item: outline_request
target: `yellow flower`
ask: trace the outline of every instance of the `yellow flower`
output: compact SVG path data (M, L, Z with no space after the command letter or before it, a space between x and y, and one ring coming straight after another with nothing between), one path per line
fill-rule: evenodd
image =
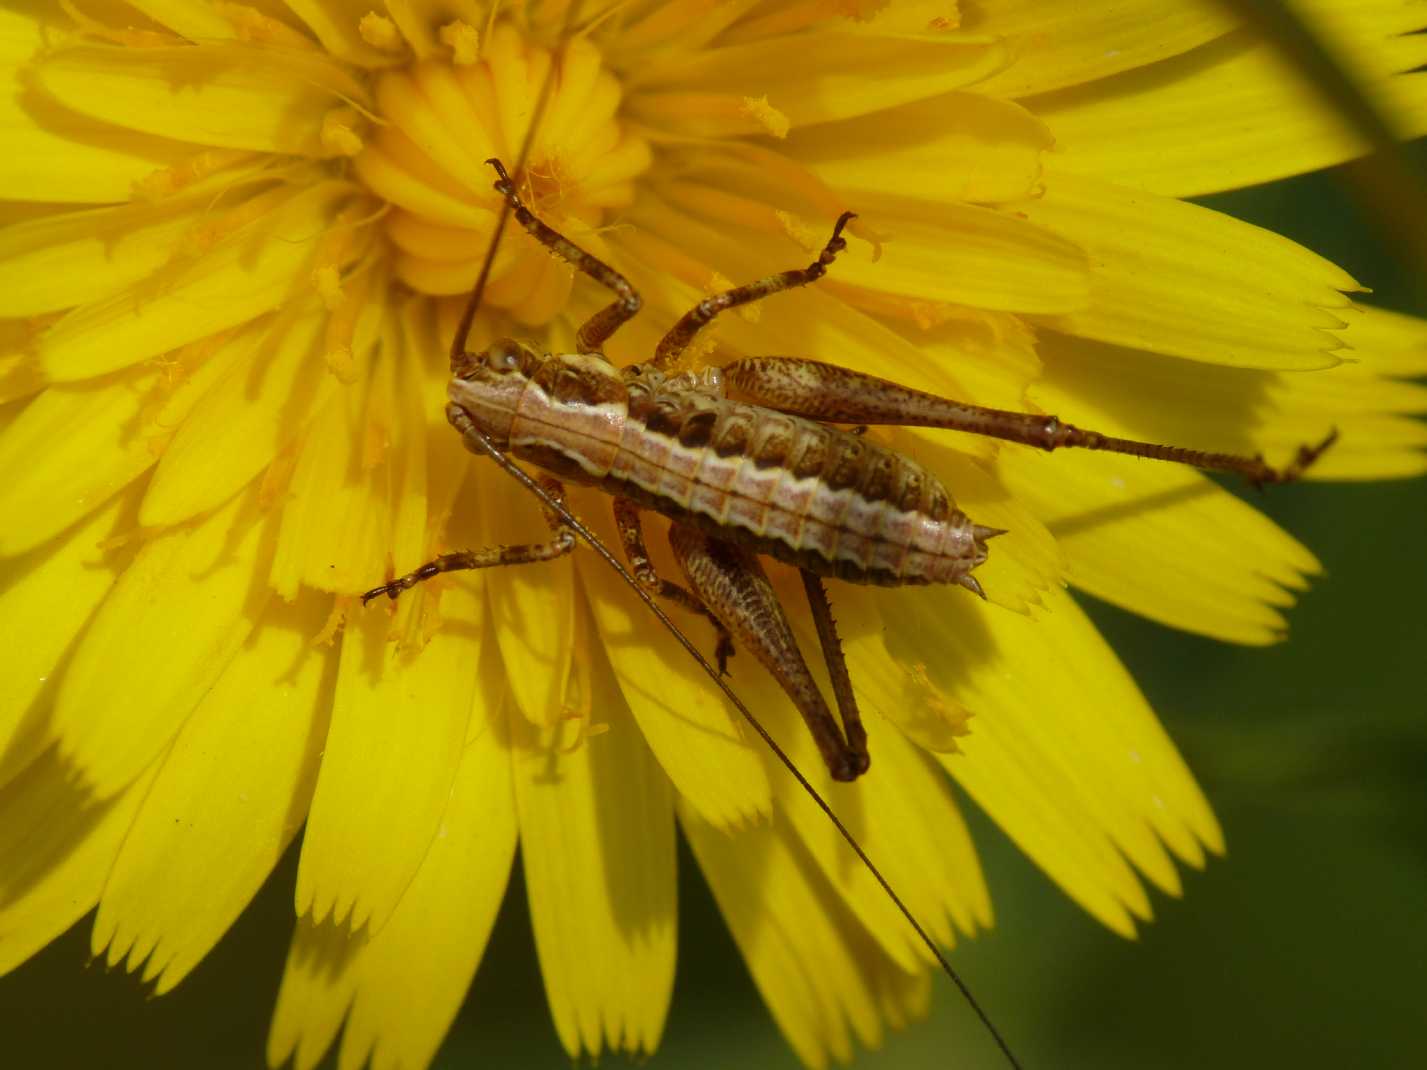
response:
M0 249L1 646L6 652L0 759L0 971L13 968L97 906L92 949L169 991L227 931L305 821L294 938L268 1044L270 1060L309 1068L336 1042L342 1066L426 1066L477 968L519 841L542 970L559 1038L570 1054L656 1048L673 984L676 817L776 1020L803 1061L818 1067L926 1010L928 957L865 870L627 591L589 555L423 585L387 613L352 596L451 547L529 541L540 522L529 498L463 452L441 417L446 344L499 208L485 157L515 158L556 45L563 3L262 4L32 2L0 11L5 78ZM850 246L825 281L719 321L697 359L719 363L741 353L804 353L987 405L1051 410L1106 432L1279 459L1336 425L1342 440L1312 475L1368 480L1423 472L1427 391L1400 380L1427 371L1427 324L1353 304L1354 279L1288 240L1178 199L1346 160L1359 148L1280 62L1206 1L1095 2L845 3L593 3L565 52L529 158L527 195L541 217L632 277L647 306L609 348L620 362L649 355L660 331L704 293L809 259L845 207L859 212ZM992 605L955 590L834 590L871 736L873 772L855 785L832 787L783 695L739 659L736 686L850 823L939 943L990 925L991 905L944 768L1081 907L1125 935L1151 913L1145 882L1169 893L1224 842L1211 810L1130 678L1064 589L1067 583L1166 624L1241 643L1274 642L1315 558L1256 511L1197 472L1115 456L1046 455L946 434L896 433L892 440L932 465L979 523L1010 529L980 572ZM555 350L606 296L515 229L500 252L474 342L511 331ZM1427 91L1405 72L1427 60L1424 18L1409 1L1360 6L1310 3L1413 132L1427 129ZM614 542L599 497L575 493L572 507Z

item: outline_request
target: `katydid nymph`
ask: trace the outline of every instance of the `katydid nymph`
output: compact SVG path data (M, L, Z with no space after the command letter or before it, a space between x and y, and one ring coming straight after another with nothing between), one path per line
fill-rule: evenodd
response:
M547 493L559 500L559 480L593 486L613 496L614 517L631 571L645 590L713 622L720 673L735 648L746 648L771 673L801 713L834 780L852 781L870 768L866 739L823 579L883 586L957 584L985 597L973 571L988 558L988 542L1001 532L967 518L938 478L916 461L859 433L873 424L942 428L985 435L1051 450L1074 446L1242 474L1256 484L1295 481L1335 439L1332 433L1279 469L1259 458L1206 452L1114 437L1063 422L1054 416L997 410L946 399L846 368L802 358L751 357L696 372L674 371L690 342L719 312L817 281L845 247L844 229L854 214L843 212L816 261L708 297L684 315L662 339L649 361L618 368L604 354L601 347L642 305L628 280L534 217L502 163L492 159L500 191L520 225L551 251L614 292L617 298L579 328L574 353L544 354L510 338L472 354L459 334L453 347L447 418L473 451L484 452L478 438L547 472ZM364 594L364 600L398 593L443 572L546 561L572 551L576 540L559 515L547 514L553 536L545 542L447 554ZM817 686L759 557L767 555L800 571L842 724ZM649 509L671 520L670 542L688 587L657 574L645 547L640 514Z

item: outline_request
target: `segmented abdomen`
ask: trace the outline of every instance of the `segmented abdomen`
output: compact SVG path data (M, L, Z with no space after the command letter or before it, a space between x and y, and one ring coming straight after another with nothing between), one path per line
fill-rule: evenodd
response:
M668 516L689 521L717 536L743 533L740 541L760 552L813 572L856 582L889 585L956 582L984 559L984 551L974 544L971 521L955 507L942 484L916 462L851 433L747 404L686 392L648 393L631 389L621 441L601 486Z

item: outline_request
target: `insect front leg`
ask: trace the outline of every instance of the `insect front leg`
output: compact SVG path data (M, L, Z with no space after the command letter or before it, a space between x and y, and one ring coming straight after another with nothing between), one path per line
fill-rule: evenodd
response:
M735 544L708 536L693 526L675 522L670 529L670 543L691 588L731 634L767 668L794 703L806 723L834 780L852 781L869 768L864 736L862 753L847 744L798 647L789 622L757 557Z
M498 158L485 161L494 167L499 177L493 188L506 198L517 221L533 237L559 256L618 295L617 300L594 314L579 328L576 338L577 350L582 353L600 353L604 342L624 323L637 314L642 305L642 298L624 276L541 221L526 207L516 191L514 183Z
M824 422L929 427L963 431L1015 442L1050 451L1060 448L1078 448L1119 453L1189 465L1203 469L1239 473L1258 485L1297 480L1336 439L1336 430L1318 444L1300 446L1293 461L1282 467L1269 466L1262 458L1203 451L1112 436L1068 424L1055 416L995 409L947 399L860 372L814 360L779 357L752 357L735 361L724 369L726 383L754 402L776 410Z
M442 555L407 574L366 592L361 597L364 605L383 594L395 600L403 591L446 572L535 563L553 560L571 552L575 544L575 534L564 526L560 518L547 509L542 509L546 523L555 534L548 542L492 547L477 550L456 552ZM543 477L537 481L555 499L563 504L564 492L562 485L552 478Z
M715 656L720 675L726 675L728 659L735 653L732 637L721 621L692 593L672 582L659 576L648 554L643 537L641 513L637 505L630 500L616 497L613 503L614 516L626 557L635 577L647 590L689 611L706 617L714 626L717 636Z
M652 365L661 370L669 370L700 330L720 312L730 308L754 302L782 291L811 283L822 277L839 252L847 246L842 232L848 222L856 217L853 212L844 212L837 220L831 237L816 260L806 268L781 272L706 298L678 320L658 344Z

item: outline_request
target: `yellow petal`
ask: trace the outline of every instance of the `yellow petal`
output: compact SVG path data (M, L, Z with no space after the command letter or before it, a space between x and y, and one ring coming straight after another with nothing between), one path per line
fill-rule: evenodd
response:
M196 403L167 446L144 496L140 519L144 526L165 526L179 522L220 503L257 476L301 430L303 420L326 407L339 385L324 365L321 345L325 316L311 306L299 315L254 321L233 341L242 354Z
M484 574L488 599L515 706L533 725L549 725L559 718L565 680L569 671L574 629L574 566L568 556L548 562L490 569ZM477 480L483 503L481 524L457 529L465 539L475 539L474 547L544 543L553 537L534 498L505 475L485 467Z
M516 713L510 721L524 872L541 971L557 1032L570 1058L597 1057L606 1048L648 1055L657 1047L672 990L675 943L675 866L671 786L643 741L603 655L593 650L578 665L566 721L538 729ZM583 718L601 733L581 739ZM582 606L580 628L584 634L594 627Z
M43 545L29 555L6 562L6 584L0 598L0 649L6 650L6 685L0 705L0 784L6 783L52 740L47 723L50 704L35 701L45 687L54 688L63 655L118 576L131 555L118 546L105 551L101 545L114 531L124 503L117 499L68 532L61 540Z
M698 0L675 0L669 3L645 5L613 41L622 47L641 51L663 44L692 50L703 48L708 42L721 35L758 5L758 0L737 0L711 5Z
M1165 890L1175 892L1179 882L1154 840L1157 836L1180 860L1195 866L1202 864L1201 845L1217 853L1223 851L1223 834L1194 779L1135 684L1088 618L1066 592L1047 596L1047 613L1033 622L988 610L982 614L1004 670L998 682L994 665L969 684L985 701L962 694L970 707L984 710L963 746L965 757L951 755L945 762L958 776L977 763L973 736L996 720L995 733L1014 737L1023 754L1053 756L1052 763L1069 773L1091 827L1105 830L1130 861Z
M210 249L194 255L180 253L168 268L115 295L75 309L57 322L42 338L38 349L41 365L53 380L83 379L130 365L246 321L283 303L304 285L303 268L309 266L336 204L352 190L343 182L322 182L291 195L274 196L267 210Z
M355 993L341 1042L338 1070L358 1070L369 1057L372 1070L398 1070L428 1066L465 997L503 899L517 840L509 754L500 722L506 713L495 705L471 721L473 739L467 742L442 822L422 864L387 924L366 943L352 966ZM433 939L433 926L439 929L439 939Z
M895 294L905 299L970 305L986 309L1040 313L1068 312L1085 306L1087 273L1084 256L1077 246L1046 229L980 206L903 201L894 196L864 191L854 201L863 219L887 237L885 248L856 243L841 255L832 271L835 283ZM758 226L781 239L786 231L785 214L759 208L755 202L706 186L681 181L660 188L672 203L699 220ZM806 260L806 254L784 253L782 259ZM830 224L817 235L819 246L831 232Z
M189 145L111 126L69 111L31 90L27 72L30 58L51 45L53 36L66 30L44 20L41 15L63 18L59 5L37 5L37 14L0 8L0 135L7 150L0 157L0 197L21 201L60 203L103 203L129 200L134 183L159 168L172 165L191 152Z
M195 42L210 40L226 40L235 36L234 26L230 21L207 5L196 5L179 0L129 0L131 6L141 11L159 24Z
M0 345L4 351L0 353L0 405L31 396L43 388L46 381L31 353L25 348L30 333L26 325L12 321L0 322ZM0 428L7 424L8 420L0 423Z
M388 621L376 607L352 610L344 630L331 722L304 840L296 890L296 912L321 922L330 919L354 931L367 924L374 933L387 922L422 862L439 827L455 778L470 717L482 718L496 697L493 678L480 675L487 628L479 585L464 581L441 592L441 611L445 624L422 651L411 651L387 641Z
M962 26L968 32L1005 35L1009 64L977 85L978 90L1002 96L1021 97L1140 68L1186 51L1225 32L1233 23L1212 4L1186 3L1181 0L1091 0L1070 5L1045 3L1040 0L981 0L964 8Z
M328 693L321 687L336 659L311 644L330 608L313 595L295 607L276 606L267 615L180 731L132 826L105 886L91 940L94 955L105 956L111 967L126 959L129 971L142 967L145 981L157 978L156 995L172 990L214 946L248 904L284 852L306 815L326 734Z
M393 55L372 46L363 39L360 29L362 17L375 9L363 2L356 3L348 2L332 3L327 0L285 0L284 6L302 21L320 43L322 49L334 57L346 63L364 67L385 66L393 61ZM400 5L386 5L397 19L404 8ZM180 7L188 7L180 0L168 0ZM434 18L429 25L433 27L439 24Z
M241 353L238 347L219 337L179 353L169 364L117 373L96 381L53 386L32 400L0 435L0 462L11 475L0 487L0 509L8 518L0 535L0 552L17 554L50 538L106 500L154 464L172 428L182 421L209 384L226 370Z
M383 343L372 360L365 351L378 341L371 334L353 356L363 377L336 392L306 428L289 485L272 577L274 588L285 597L293 598L301 583L350 596L422 564L430 556L426 538L427 504L427 405L434 411L431 384L417 359L398 344L398 325L392 317L382 317Z
M270 591L261 580L271 548L270 525L264 522L252 495L243 495L195 523L152 537L106 597L77 647L59 689L53 722L63 754L100 796L111 796L130 783L168 742L223 671L261 615Z
M678 809L681 824L758 989L785 1037L805 1065L820 1070L832 1059L844 1063L851 1059L853 1034L868 1049L880 1045L883 1027L876 1009L890 1001L898 1007L903 1020L925 1004L925 990L918 991L917 973L907 974L873 942L828 887L822 875L801 850L796 836L781 826L756 825L730 834L707 825L682 804Z
M934 689L927 682L924 667L907 664L891 655L880 635L844 636L844 652L860 709L874 711L893 724L918 747L935 752L951 752L958 748L958 739L969 731L969 712ZM844 613L853 612L862 618L865 599L857 599ZM852 600L839 597L838 607Z
M973 847L944 779L901 734L890 729L870 703L863 711L873 772L853 784L833 783L809 732L786 695L760 667L735 658L732 668L737 690L809 782L825 797L938 944L954 944L953 920L966 934L989 922L989 901ZM783 766L765 749L765 762L775 795L775 813L804 847L808 857L881 948L905 970L918 970L928 954L907 922L826 817ZM818 677L824 680L818 643L792 587L799 586L779 569L777 579L783 603L797 620L800 645ZM859 605L839 588L830 592L851 637L857 628L875 630L877 617L842 608ZM853 677L855 692L863 678Z
M1241 30L1211 44L1150 67L1131 69L1104 81L1038 98L1034 108L1056 134L1058 163L1067 170L1114 180L1123 185L1172 196L1192 196L1265 182L1338 164L1367 151L1361 137L1324 103L1317 88L1307 84L1278 47ZM1413 3L1341 4L1295 3L1295 9L1328 18L1327 37L1337 55L1349 59L1372 97L1393 117L1400 136L1411 137L1427 132L1427 95L1420 75L1407 74L1427 61L1420 29L1427 21Z
M1082 246L1091 257L1090 302L1087 309L1041 320L1046 325L1076 335L1219 364L1287 370L1332 367L1339 341L1326 331L1344 325L1338 313L1349 305L1342 291L1360 288L1350 276L1315 254L1281 236L1199 206L1137 192L1055 170L1048 163L1045 197L1016 204L1015 211Z
M109 498L153 463L154 455L142 438L133 434L133 426L161 378L154 369L110 376L101 382L47 389L27 403L12 407L0 427L0 458L7 462L8 471L20 475L0 489L8 522L0 539L0 553L18 554L53 536ZM76 439L76 458L103 458L105 463L98 474L75 470L74 458L61 458L52 470L44 462ZM53 479L68 480L57 495L46 487ZM31 468L36 469L31 479L22 477Z
M892 653L922 661L932 679L974 713L968 734L958 740L960 753L937 756L1018 845L1091 914L1118 932L1133 932L1132 914L1148 918L1149 903L1126 858L1165 891L1177 892L1179 879L1160 842L1193 865L1203 858L1197 841L1217 848L1220 836L1205 802L1137 690L1095 629L1063 592L1045 594L1047 612L1030 619L954 596L960 592L881 591Z
M32 67L36 84L55 100L80 113L130 129L202 145L311 156L324 155L320 129L326 113L348 101L367 103L365 87L334 61L318 53L254 49L243 44L212 43L170 48L133 49L91 45L65 48L45 56Z
M1356 330L1364 317L1347 309L1348 326L1340 335L1346 343L1360 345L1350 353L1354 360L1323 371L1279 373L1211 366L1049 333L1043 334L1040 349L1046 361L1046 378L1028 392L1034 404L1069 421L1121 436L1206 450L1265 456L1272 464L1288 464L1300 446L1318 443L1335 427L1340 438L1308 473L1312 479L1377 478L1416 474L1426 466L1427 426L1411 415L1427 411L1427 387L1387 377L1377 369L1403 359L1401 352L1389 354L1369 334ZM1405 344L1420 345L1427 331L1417 326L1418 341Z
M768 812L771 793L761 760L738 715L728 707L713 683L603 562L577 550L578 571L620 690L650 747L679 794L706 820L721 828L742 824ZM611 548L622 545L608 517L608 500L602 496L582 495L577 498L577 513ZM646 541L656 566L666 577L680 574L667 551L663 523L646 516ZM710 656L713 639L705 622L676 610L670 616Z
M826 282L781 293L752 307L747 317L725 314L706 330L702 336L746 353L808 356L855 368L950 397L969 397L945 362L930 361L907 337L830 293L842 260L838 260ZM760 235L750 241L747 231L720 230L652 195L641 198L630 220L670 243L685 248L736 281L752 280L789 267L806 265L830 232L818 231L810 249L797 249L786 241L773 242ZM680 315L707 294L679 296L674 315ZM636 320L645 331L655 329L648 313ZM636 249L658 251L656 243L645 243ZM670 290L666 279L653 292ZM856 294L864 291L849 288L843 292Z
M102 803L89 797L74 784L74 769L51 751L0 791L0 974L6 973L67 930L94 906L136 811L151 784L156 767L145 772L125 790Z
M868 192L920 198L935 189L938 200L989 203L1029 197L1040 178L1042 153L1053 145L1052 133L1036 116L1018 105L963 91L844 121L795 130L789 136L783 150L809 167L819 178L848 197L849 205L858 206L857 194Z
M630 116L678 132L681 140L701 132L697 116L683 116L678 100L661 101L660 89L672 89L671 97L698 90L765 99L795 127L856 116L953 91L983 79L1005 62L1001 47L991 39L949 35L942 38L882 37L865 34L818 30L796 36L795 48L783 37L694 52L676 51L667 60L650 62L626 76L626 85L639 89L627 99ZM691 118L695 121L684 129L678 129L679 118Z
M106 298L139 281L167 262L181 236L196 225L207 207L181 202L159 206L129 205L50 215L0 229L0 315L19 317L43 314Z
M1019 316L946 306L920 306L910 303L899 308L895 300L877 311L890 312L900 320L892 325L922 357L920 363L931 362L954 371L954 379L947 384L961 392L946 395L953 400L968 401L997 408L1014 409L1024 407L1026 388L1043 374L1036 339L1030 327ZM953 436L944 440L965 454L988 459L996 452L986 443L977 444L975 436Z
M295 1070L313 1070L333 1043L355 996L359 967L370 937L366 929L354 932L331 922L316 924L309 918L299 917L294 930L270 1028L266 1053L269 1067L292 1065Z
M1369 371L1377 374L1405 378L1427 376L1427 322L1420 318L1365 305L1356 305L1344 315L1347 325L1340 336L1354 350L1350 355L1363 361Z
M1130 457L1071 450L1049 456L1024 448L1006 448L998 468L1007 485L1047 524L1065 554L1067 579L1091 593L1166 624L1233 641L1260 644L1281 640L1285 627L1281 611L1319 568L1312 554L1255 509L1191 468ZM1121 424L1121 413L1134 411L1129 401L1112 386L1096 390L1081 382L1073 394L1064 388L1072 373L1067 360L1054 362L1067 370L1063 379L1047 381L1036 393L1037 402L1073 421L1115 433L1151 433L1136 415L1134 427ZM1332 424L1325 423L1299 441L1318 442Z

